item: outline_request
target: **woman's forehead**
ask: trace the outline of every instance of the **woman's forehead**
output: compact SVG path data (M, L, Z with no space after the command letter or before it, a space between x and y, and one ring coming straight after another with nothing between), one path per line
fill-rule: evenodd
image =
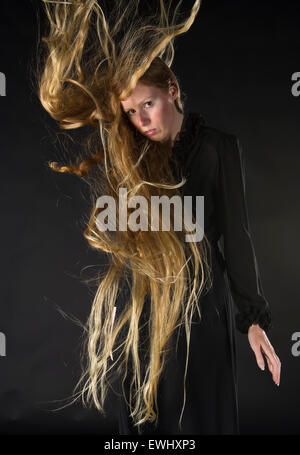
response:
M130 95L126 100L122 101L121 100L122 105L126 108L133 104L137 105L142 103L146 101L149 97L156 96L158 95L158 90L156 87L152 86L147 86L139 82L134 89Z

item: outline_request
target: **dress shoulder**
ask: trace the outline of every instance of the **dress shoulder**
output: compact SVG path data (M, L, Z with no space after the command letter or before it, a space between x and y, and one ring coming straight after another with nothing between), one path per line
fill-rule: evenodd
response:
M198 116L198 120L194 126L184 138L185 140L185 163L186 167L191 169L198 166L198 161L200 160L208 167L217 167L219 159L219 154L218 145L223 132L201 120L202 118Z

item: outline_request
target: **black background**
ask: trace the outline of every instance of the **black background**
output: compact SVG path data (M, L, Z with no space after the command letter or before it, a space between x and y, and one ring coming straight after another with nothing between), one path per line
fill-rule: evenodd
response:
M1 173L1 289L0 330L6 336L6 356L0 357L0 434L118 434L116 402L108 400L106 419L94 409L85 409L79 402L60 411L52 411L65 403L56 401L69 396L80 375L80 350L82 329L59 312L58 308L83 322L87 320L95 288L89 288L81 281L96 273L104 260L91 249L82 235L87 209L87 188L78 178L55 173L47 168L46 161L59 158L61 151L56 135L58 128L39 103L31 82L38 35L37 13L41 2L33 0L1 2L0 29L0 71L6 75L6 96L0 97ZM246 335L238 334L239 392L241 434L299 434L300 402L298 387L300 376L300 358L292 355L292 334L300 330L299 285L299 201L300 139L299 130L300 98L291 95L292 74L300 70L299 2L204 0L197 17L189 32L175 40L175 56L173 69L187 98L186 110L201 112L211 125L238 135L245 154L248 208L253 238L264 290L274 316L274 328L268 335L282 363L281 382L279 388L274 384L270 373L259 369ZM184 4L188 9L194 2L186 0Z

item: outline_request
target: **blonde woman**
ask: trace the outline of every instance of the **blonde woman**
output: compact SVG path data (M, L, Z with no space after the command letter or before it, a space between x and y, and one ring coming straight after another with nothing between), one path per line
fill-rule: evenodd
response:
M158 8L150 14L140 14L140 2L133 0L111 2L109 11L106 3L94 0L78 1L45 1L44 5L49 27L43 43L38 74L38 93L42 105L64 130L88 126L91 130L77 163L49 163L53 171L75 173L89 185L91 197L90 214L84 234L90 245L107 256L108 266L104 274L99 273L97 290L86 326L86 342L83 350L86 368L74 392L75 399L81 396L84 404L93 403L105 416L105 400L110 389L119 396L119 434L239 434L235 340L235 328L247 335L259 366L263 369L265 357L275 383L279 385L280 362L266 334L271 327L271 312L262 290L249 227L245 197L245 182L243 156L237 137L207 125L201 114L185 112L178 80L171 69L174 53L173 41L175 37L188 31L198 14L201 2L196 0L187 14L180 13L181 0L172 11L172 2L153 2ZM150 206L154 197L178 197L184 202L183 196L204 196L205 214L202 239L186 240L191 231L183 222L181 230L175 229L175 208L170 217L170 229L162 229L162 215L158 213L151 218L150 211L140 210L138 218L134 204L126 205L126 230L111 222L111 212L100 201L102 196L109 196L113 202L117 221L123 208L119 189L125 189L129 201L138 196ZM102 229L98 222L107 216L115 229ZM143 228L131 230L129 218L137 224L143 219ZM193 203L191 221L197 220L197 204ZM152 230L153 221L159 222L159 230ZM233 301L239 311L234 318Z

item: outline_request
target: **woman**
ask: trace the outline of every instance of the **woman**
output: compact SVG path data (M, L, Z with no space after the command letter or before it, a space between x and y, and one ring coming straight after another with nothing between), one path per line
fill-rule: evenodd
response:
M245 198L244 168L242 154L237 138L207 125L200 114L185 112L177 78L170 68L174 56L173 39L191 27L200 7L200 1L196 1L188 17L179 24L175 23L180 1L169 23L170 9L160 0L160 15L139 16L138 1L117 1L108 21L98 1L73 1L44 2L50 28L46 39L47 51L39 75L39 96L43 106L62 128L69 129L84 126L97 127L88 140L84 159L77 165L60 166L56 163L49 163L53 170L78 174L90 185L92 200L91 214L84 234L91 246L107 254L109 265L105 275L98 277L99 282L87 326L87 368L77 386L86 378L86 382L78 394L92 401L102 413L109 386L119 396L119 434L235 434L239 433L237 398L237 377L235 343L235 324L240 331L247 334L259 366L263 368L265 356L275 383L279 384L280 362L266 334L271 326L271 312L262 291L249 228ZM126 188L130 200L136 195L151 204L153 196L161 197L204 196L205 214L202 241L186 241L187 228L175 229L175 212L171 217L171 229L152 230L153 221L161 221L160 213L151 218L146 214L146 223L139 229L129 229L145 216L145 210L140 207L139 216L127 207L128 223L125 230L99 227L99 220L109 220L106 226L115 227L110 211L99 203L98 196L107 195L113 199L117 216L121 211L120 188ZM232 298L238 309L238 313L234 319ZM197 218L193 207L193 221ZM219 249L223 241L223 255Z

